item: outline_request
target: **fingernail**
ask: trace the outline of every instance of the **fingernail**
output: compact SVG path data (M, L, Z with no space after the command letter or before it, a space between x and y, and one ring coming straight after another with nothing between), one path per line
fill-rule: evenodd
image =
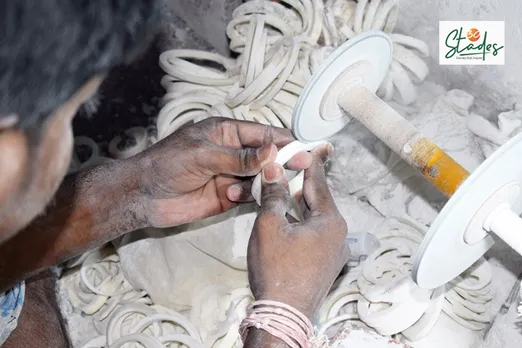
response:
M328 156L331 156L334 152L334 148L332 144L328 144L327 146L327 150Z
M271 143L272 144L267 144L257 150L257 157L260 162L261 167L262 167L269 163L274 161L275 159L275 155L276 149L275 145Z
M228 188L228 190L227 195L230 200L238 200L240 197L242 192L241 188L236 185L233 185Z
M270 163L263 167L262 173L264 181L271 184L273 183L277 183L283 179L284 174L284 170L282 166L276 163Z

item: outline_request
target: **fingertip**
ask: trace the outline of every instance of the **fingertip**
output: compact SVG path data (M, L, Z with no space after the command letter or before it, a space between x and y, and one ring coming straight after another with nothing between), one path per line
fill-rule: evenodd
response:
M287 164L288 169L293 170L303 170L308 169L311 165L313 161L313 155L308 152L299 152L291 158L291 159Z
M252 191L252 186L253 182L251 180L247 180L230 186L227 189L226 194L228 199L233 202L238 203L244 203L254 201L251 191Z
M323 163L327 161L328 157L332 155L334 151L334 147L331 143L327 143L320 146L319 146L311 151L312 156L316 156L320 158Z
M270 163L263 167L262 172L262 179L263 183L271 184L278 183L284 178L284 169L280 164L276 163Z
M236 202L240 200L242 193L242 192L241 188L237 185L233 185L229 187L228 187L226 192L227 196L227 198L231 201Z
M334 152L334 146L330 143L328 143L327 146L327 152L328 156L332 156Z

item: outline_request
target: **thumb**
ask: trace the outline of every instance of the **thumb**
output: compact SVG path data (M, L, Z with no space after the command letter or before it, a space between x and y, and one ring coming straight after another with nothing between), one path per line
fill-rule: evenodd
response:
M263 168L261 179L261 207L260 214L267 213L274 213L283 217L285 217L289 207L290 197L289 190L284 168L280 165L276 163L270 163Z
M262 174L255 179L261 178L261 186L260 209L255 224L254 230L260 232L269 234L278 232L284 229L288 226L288 221L286 218L286 212L288 211L290 199L288 184L283 167L276 163L271 163L264 167Z
M337 211L337 207L329 189L326 179L325 169L324 167L329 155L333 152L333 146L329 144L327 145L319 147L311 151L312 157L312 164L304 173L303 195L312 216L315 216L323 214L330 214Z
M205 167L211 170L215 175L222 174L242 177L253 176L259 174L263 166L274 161L277 155L277 147L272 143L258 148L246 148L234 149L217 147L205 153L204 163Z

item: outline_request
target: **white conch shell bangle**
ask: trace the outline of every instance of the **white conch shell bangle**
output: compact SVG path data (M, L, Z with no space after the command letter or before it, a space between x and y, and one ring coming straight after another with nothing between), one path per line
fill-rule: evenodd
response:
M300 152L309 151L328 143L325 141L319 141L308 143L304 143L297 141L295 141L283 147L279 152L274 162L283 166L295 155ZM296 199L296 197L302 189L304 181L304 172L302 171L296 176L288 182L291 199L291 207L288 213L296 219L301 220L303 219L301 210L299 204ZM258 174L255 178L252 187L252 195L258 204L261 205L261 174Z
M386 101L393 99L405 104L413 103L417 97L414 82L424 81L429 67L420 57L429 55L429 46L422 41L406 35L393 33L398 17L398 0L323 1L319 0L281 0L281 2L267 1L246 1L235 9L226 29L232 51L240 54L237 59L231 59L215 53L185 49L167 50L160 55L159 64L166 74L161 81L166 91L163 108L158 119L158 140L178 130L182 125L197 122L211 116L220 116L257 122L278 127L291 127L292 110L308 80L334 48L343 42L362 32L374 29L386 31L394 43L393 63L378 92ZM197 64L192 61L205 61L220 65L223 69ZM179 100L176 108L167 102ZM191 94L196 100L191 101L184 99ZM212 100L211 94L219 95L218 100Z

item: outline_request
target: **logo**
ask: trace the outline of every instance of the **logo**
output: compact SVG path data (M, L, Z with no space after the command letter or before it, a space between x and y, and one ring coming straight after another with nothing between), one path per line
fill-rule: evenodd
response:
M467 33L467 37L469 41L474 42L478 41L480 38L480 32L479 30L475 28L471 28Z
M504 21L441 21L439 24L439 64L444 65L505 65L505 44Z

